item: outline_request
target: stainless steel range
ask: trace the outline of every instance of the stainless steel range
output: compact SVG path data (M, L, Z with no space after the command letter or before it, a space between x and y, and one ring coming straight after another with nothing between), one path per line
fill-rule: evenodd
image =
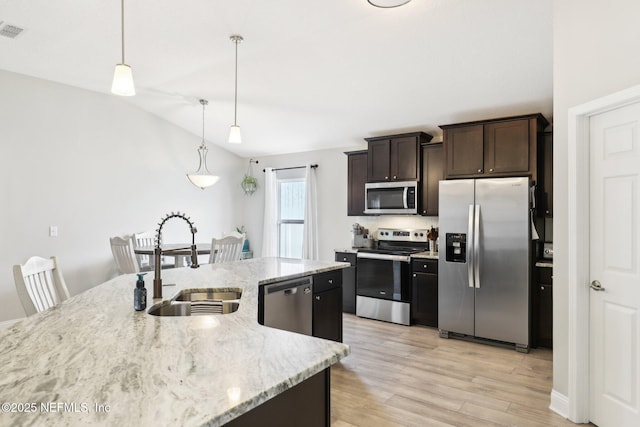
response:
M378 246L374 249L360 249L357 254L356 316L364 317L406 325L410 325L411 305L411 254L424 251L428 249L427 229L392 229L382 228L377 231Z

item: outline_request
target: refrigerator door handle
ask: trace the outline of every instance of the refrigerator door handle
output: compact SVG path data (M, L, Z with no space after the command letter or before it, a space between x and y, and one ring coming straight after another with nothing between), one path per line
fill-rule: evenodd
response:
M474 205L469 205L468 214L468 230L467 255L468 282L468 287L473 288L474 286L474 262L475 256L473 246L475 240L474 229Z
M475 238L473 242L474 248L474 258L473 258L475 266L474 268L475 274L475 287L480 289L480 204L475 205L474 226L474 236Z

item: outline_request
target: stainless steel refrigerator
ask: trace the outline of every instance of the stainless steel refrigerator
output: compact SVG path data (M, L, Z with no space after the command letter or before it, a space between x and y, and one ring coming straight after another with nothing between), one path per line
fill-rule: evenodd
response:
M531 241L529 203L529 178L497 178L441 181L439 189L439 242L438 309L440 336L447 337L452 333L516 344L516 350L527 352L529 347L529 294Z

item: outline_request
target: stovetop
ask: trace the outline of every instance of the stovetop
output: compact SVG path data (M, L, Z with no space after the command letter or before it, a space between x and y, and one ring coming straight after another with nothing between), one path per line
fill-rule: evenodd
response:
M377 232L378 243L376 248L370 249L359 249L363 252L397 255L408 255L428 250L428 241L427 236L428 230L424 229L395 229L379 228Z

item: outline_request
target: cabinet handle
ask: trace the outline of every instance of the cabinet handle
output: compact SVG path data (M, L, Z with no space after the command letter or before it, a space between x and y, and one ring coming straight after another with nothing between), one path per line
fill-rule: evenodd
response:
M414 278L418 276L417 275L415 272L413 275Z
M319 301L321 298L320 296L315 296L315 299Z
M546 289L544 288L546 287L542 286L539 288L543 291Z
M424 266L423 264L423 268L426 269L427 267L426 263Z
M331 279L329 279L328 282L329 284L333 284L333 280Z
M345 257L344 256L343 261L347 261L347 258Z
M478 173L481 173L482 171L482 169L478 169Z
M492 168L488 171L492 172L495 170Z
M388 180L388 176L385 176L385 180Z
M396 177L394 174L393 179L397 179L397 175Z

